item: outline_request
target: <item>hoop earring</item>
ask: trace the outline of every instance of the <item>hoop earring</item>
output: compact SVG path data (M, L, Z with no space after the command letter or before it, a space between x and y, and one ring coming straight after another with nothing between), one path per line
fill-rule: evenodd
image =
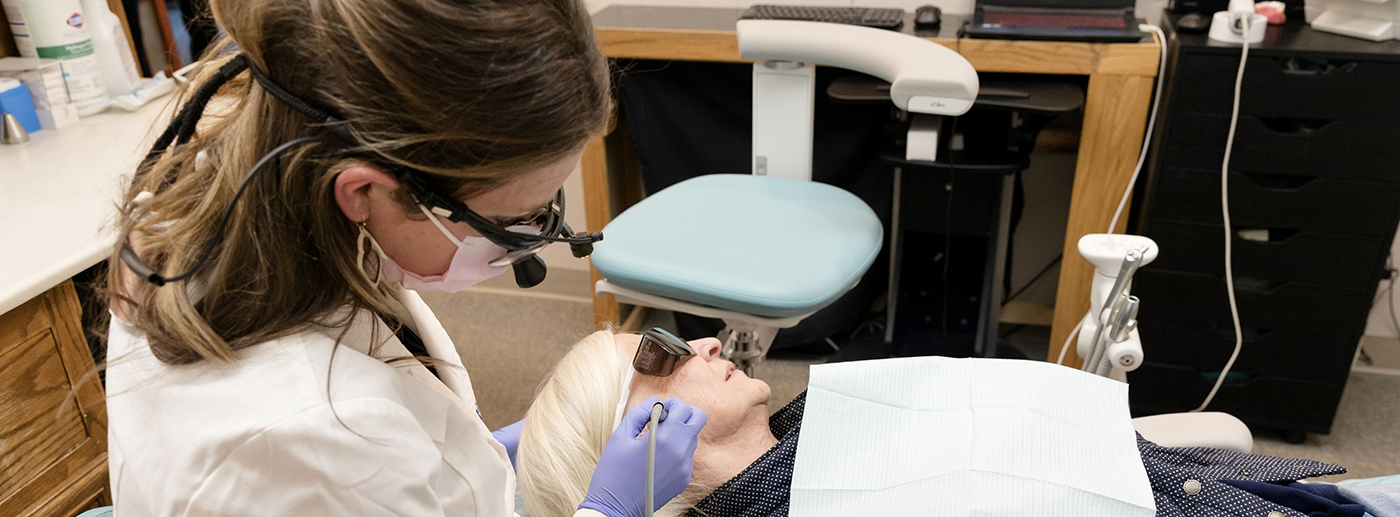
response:
M356 265L369 281L370 280L373 287L378 287L381 279L382 271L377 254L373 257L375 261L374 268L374 274L370 274L366 267L366 247L366 243L369 243L368 247L373 248L377 248L372 236L367 230L364 222L358 222L357 251Z

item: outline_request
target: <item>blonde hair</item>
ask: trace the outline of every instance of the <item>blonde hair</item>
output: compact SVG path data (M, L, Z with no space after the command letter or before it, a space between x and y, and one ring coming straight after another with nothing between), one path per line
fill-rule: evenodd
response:
M580 341L558 362L527 413L517 453L517 477L526 506L535 517L567 517L573 515L586 495L594 469L611 434L617 401L621 395L623 368L631 368L628 359L619 354L613 331L605 330L591 334ZM681 496L659 510L656 515L682 516L690 507Z
M350 165L415 167L435 192L464 198L493 189L578 151L590 136L602 130L612 109L608 66L597 48L583 0L211 0L213 16L230 37L211 47L191 85L212 84L214 110L202 118L188 141L149 157L138 167L119 207L118 235L130 237L143 261L167 277L190 268L209 245L213 252L196 277L164 288L131 279L114 249L106 283L118 313L148 336L151 352L164 363L232 362L236 350L300 331L315 321L344 328L359 310L390 314L388 296L365 274L357 260L357 227L342 214L334 197L335 176ZM253 164L275 147L298 138L329 136L331 129L274 97L244 71L230 79L217 71L239 53L276 84L302 100L339 116L334 125L352 138L345 146L316 142L284 154L250 181L220 235L220 219ZM348 305L353 310L337 322L325 318ZM136 202L141 192L155 193L148 202ZM421 218L409 201L408 217Z

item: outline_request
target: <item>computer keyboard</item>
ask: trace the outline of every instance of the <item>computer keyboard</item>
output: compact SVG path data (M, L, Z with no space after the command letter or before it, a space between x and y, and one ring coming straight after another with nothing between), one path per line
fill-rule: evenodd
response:
M826 7L774 5L753 5L742 15L742 19L784 20L812 21L856 25L886 29L898 29L902 24L905 12L900 9L874 8Z

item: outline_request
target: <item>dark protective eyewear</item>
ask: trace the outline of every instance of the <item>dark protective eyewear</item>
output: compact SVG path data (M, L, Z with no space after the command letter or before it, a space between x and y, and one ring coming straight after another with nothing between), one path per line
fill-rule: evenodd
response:
M407 186L419 202L423 204L433 213L447 218L450 222L465 222L485 238L507 250L507 254L491 263L495 267L514 265L533 256L550 243L560 242L569 244L573 255L578 259L591 255L593 243L602 240L602 232L586 233L575 233L564 220L565 202L563 188L558 191L551 202L526 222L538 229L538 233L522 233L503 226L512 226L516 223L501 224L478 214L454 198L441 195L429 186L422 173L403 167L392 167L393 171L400 183Z
M169 277L161 275L142 261L126 238L122 243L121 258L131 271L156 286L189 279L203 267L223 238L235 207L253 178L286 151L309 144L320 143L347 148L354 147L356 140L343 123L344 119L306 102L280 87L263 74L246 56L240 54L223 65L212 78L194 93L154 144L143 162L144 166L155 160L171 147L185 144L190 140L207 104L220 87L246 70L261 87L280 101L307 116L330 133L329 137L314 136L298 138L277 147L261 158L245 176L225 210L215 234L188 270ZM426 180L427 173L402 166L386 167L432 212L455 222L465 222L484 237L507 251L503 256L491 262L492 267L513 266L516 282L522 289L537 285L545 279L546 266L536 253L552 242L569 243L573 256L581 258L591 255L593 243L603 239L602 232L574 232L564 221L564 196L562 188L556 193L552 202L529 221L539 233L518 233L472 211L464 203L433 191Z
M639 373L656 377L669 377L681 363L695 354L685 341L660 328L652 328L642 334L642 338L632 362L634 369Z

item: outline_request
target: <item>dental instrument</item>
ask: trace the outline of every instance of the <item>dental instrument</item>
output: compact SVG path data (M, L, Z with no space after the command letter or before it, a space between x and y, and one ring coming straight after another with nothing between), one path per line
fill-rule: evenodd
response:
M645 483L645 517L653 517L655 509L654 499L655 485L655 464L657 433L656 432L658 424L666 418L667 414L663 403L659 401L654 403L652 407L648 432L647 457Z
M630 368L624 368L619 400L615 409L613 429L617 428L626 412L626 407L630 394L630 384L636 372L655 377L666 377L672 374L679 365L687 359L696 355L685 341L660 328L653 328L643 333ZM652 405L648 431L645 484L645 517L653 517L655 508L654 502L655 484L656 431L659 423L665 420L667 413L662 402L658 401Z
M1091 234L1081 238L1078 243L1079 253L1095 266L1091 295L1091 312L1080 321L1081 332L1077 350L1080 356L1089 358L1082 369L1100 376L1126 383L1126 374L1143 365L1144 353L1136 321L1139 303L1136 297L1131 296L1132 278L1137 269L1157 259L1159 248L1149 237L1135 235ZM1160 445L1175 447L1213 447L1248 453L1252 451L1253 437L1247 426L1236 417L1221 412L1187 412L1133 418L1133 426L1146 438Z
M660 328L655 327L642 333L638 348L633 358L630 368L624 368L619 399L614 412L613 428L616 429L627 409L626 405L630 396L630 383L636 372L653 377L666 377L671 375L679 365L695 353L684 340Z
M1077 347L1077 353L1086 360L1081 370L1126 382L1126 373L1139 367L1143 360L1141 342L1136 332L1136 316L1140 301L1130 295L1133 276L1140 267L1154 261L1158 254L1158 245L1149 238L1135 235L1091 234L1081 238L1078 243L1079 254L1095 266L1091 291L1091 310L1080 322L1082 328Z

